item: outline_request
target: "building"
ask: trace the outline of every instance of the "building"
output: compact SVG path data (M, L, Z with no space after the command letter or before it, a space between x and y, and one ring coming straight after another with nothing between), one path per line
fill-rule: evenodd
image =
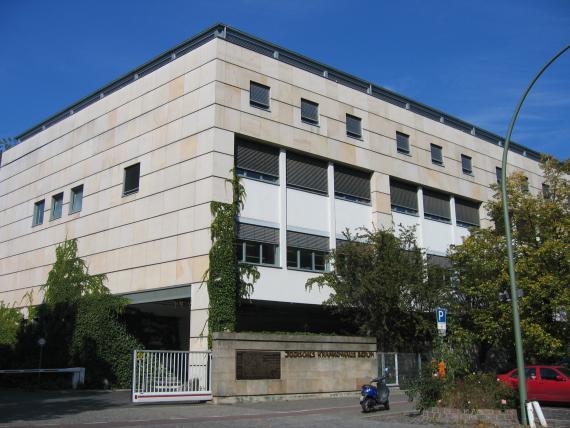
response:
M22 142L4 153L0 168L0 301L21 304L30 292L35 303L41 302L40 290L55 259L55 246L66 238L78 238L80 255L86 260L92 273L107 273L110 291L129 297L136 309L152 316L146 319L146 330L156 336L157 346L165 346L163 330L168 324L177 332L168 345L197 350L206 349L208 294L201 281L208 266L211 221L210 202L232 200L226 180L235 166L248 194L239 224L240 258L259 265L261 277L253 292L254 305L248 323L259 322L258 313L277 323L302 317L309 315L318 320L318 306L329 293L305 288L306 279L327 268L323 257L342 237L342 230L364 226L417 225L419 242L435 260L469 233L467 226L488 225L481 203L489 199L500 172L501 137L452 116L219 23L97 91L17 137ZM513 143L509 171L520 170L527 176L530 190L538 193L542 183L538 153Z

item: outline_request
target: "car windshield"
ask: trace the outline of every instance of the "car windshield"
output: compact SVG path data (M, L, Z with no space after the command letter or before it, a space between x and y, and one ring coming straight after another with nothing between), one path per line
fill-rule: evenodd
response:
M558 370L564 374L565 376L570 378L570 369L563 367L558 367Z

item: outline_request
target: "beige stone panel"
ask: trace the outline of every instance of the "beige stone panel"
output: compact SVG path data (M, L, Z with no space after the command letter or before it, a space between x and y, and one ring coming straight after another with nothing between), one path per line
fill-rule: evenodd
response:
M191 349L196 350L193 346L192 339L203 339L198 341L194 345L200 345L200 342L205 339L207 342L208 330L208 308L200 308L198 309L191 309L190 314L190 337L191 341L190 346Z
M391 204L390 195L385 193L375 192L371 193L371 198L372 208L373 212L382 212L387 214L391 214Z
M391 214L379 212L373 212L372 215L372 221L373 227L375 227L381 229L388 229L393 227L393 218Z
M29 304L36 305L42 303L43 298L43 294L39 286L33 288L29 288L14 290L4 290L0 288L0 302L10 306L15 305L15 307L22 308L28 306Z

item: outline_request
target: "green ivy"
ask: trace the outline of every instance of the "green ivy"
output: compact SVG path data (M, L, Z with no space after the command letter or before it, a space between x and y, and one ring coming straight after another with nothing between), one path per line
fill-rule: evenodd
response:
M209 268L205 275L209 296L208 343L211 348L211 338L213 332L233 332L236 328L238 307L241 301L249 298L254 284L259 277L259 273L255 266L238 263L236 252L237 220L245 201L245 189L238 178L232 170L232 179L227 181L232 185L233 197L232 203L225 203L214 201L210 204L213 217L211 227L211 236L212 244L209 254Z

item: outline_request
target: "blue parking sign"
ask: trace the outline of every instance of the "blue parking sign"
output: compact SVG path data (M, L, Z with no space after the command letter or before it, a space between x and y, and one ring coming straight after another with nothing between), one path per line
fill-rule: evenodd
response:
M436 311L437 322L440 323L446 323L446 319L447 309L443 308L437 308Z

